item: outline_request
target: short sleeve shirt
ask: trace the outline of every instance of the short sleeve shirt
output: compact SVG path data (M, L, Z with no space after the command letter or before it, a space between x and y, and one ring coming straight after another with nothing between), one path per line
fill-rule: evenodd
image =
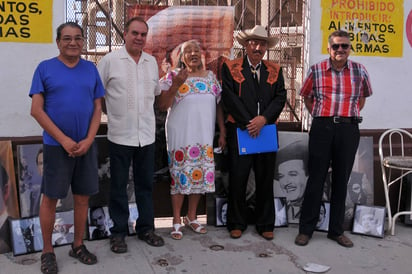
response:
M359 99L362 97L367 97L372 95L372 90L367 71L363 65L349 60L342 71L337 71L332 68L330 59L326 59L319 63L312 66L309 70L308 75L303 84L300 95L306 98L314 98L314 103L311 115L314 117L322 117L339 116L350 117L359 116Z
M106 89L106 94L105 98L108 118L108 139L116 144L132 146L145 146L154 143L155 139L155 123L154 104L155 96L160 95L161 92L159 84L158 65L154 57L143 51L137 64L124 47L108 54L98 63L98 69L104 85Z
M94 100L104 96L105 91L96 67L92 62L81 59L76 66L71 68L67 66L56 57L41 62L35 70L29 95L39 94L43 94L44 98L44 110L49 117L60 130L75 141L78 142L86 138L94 111ZM45 131L43 133L43 143L49 145L61 145Z

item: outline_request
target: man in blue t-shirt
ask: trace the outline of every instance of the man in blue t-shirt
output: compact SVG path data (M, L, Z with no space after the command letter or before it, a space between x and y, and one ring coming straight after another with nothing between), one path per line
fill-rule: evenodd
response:
M93 63L79 58L84 44L84 37L82 28L77 23L69 22L61 25L57 28L57 34L56 43L60 52L57 57L41 62L36 69L33 78L30 94L32 98L31 114L44 130L43 135L43 153L44 170L41 191L43 195L39 213L44 245L41 261L41 272L46 273L57 273L58 269L52 243L52 234L55 221L56 202L66 196L70 186L73 194L74 206L74 238L69 255L77 259L84 264L95 264L97 260L96 256L89 252L83 243L83 237L86 225L89 197L98 192L98 181L97 154L94 139L100 124L101 110L101 99L104 95L104 88L96 68Z

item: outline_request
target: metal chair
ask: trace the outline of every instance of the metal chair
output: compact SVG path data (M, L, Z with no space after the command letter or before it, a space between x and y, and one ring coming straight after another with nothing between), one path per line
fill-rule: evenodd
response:
M402 215L412 215L412 207L407 211L400 211L400 204L402 189L402 179L409 174L412 173L412 156L406 155L406 144L412 144L412 134L405 130L395 128L397 129L389 129L382 133L379 140L379 152L382 175L388 220L388 230L392 236L395 234L395 224L398 217ZM390 196L390 188L399 183L399 192L397 193L398 201L396 210L392 215Z

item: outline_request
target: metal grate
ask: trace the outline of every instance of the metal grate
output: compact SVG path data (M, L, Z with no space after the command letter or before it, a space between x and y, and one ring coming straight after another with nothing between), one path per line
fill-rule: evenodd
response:
M75 21L81 25L85 31L86 41L83 53L84 58L97 63L106 53L122 46L123 42L122 36L126 6L136 4L162 6L190 5L195 6L234 6L235 34L242 30L251 28L257 24L268 26L268 35L277 37L279 41L275 48L269 50L264 58L277 62L282 66L285 79L285 84L288 91L287 97L288 101L280 117L280 122L292 122L301 123L304 118L302 100L298 94L303 78L305 29L307 4L305 0L66 0L67 6L66 17L67 21ZM244 55L244 50L235 40L233 53L236 58Z

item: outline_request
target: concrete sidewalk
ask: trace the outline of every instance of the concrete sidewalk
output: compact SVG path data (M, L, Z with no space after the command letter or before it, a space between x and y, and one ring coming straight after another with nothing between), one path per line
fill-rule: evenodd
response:
M118 255L111 252L109 246L109 240L84 241L89 250L97 255L99 262L92 266L87 266L68 256L69 246L55 248L60 274L82 273L87 274L97 274L113 273L117 274L144 273L275 273L286 274L311 273L301 269L305 264L312 263L329 266L327 273L340 274L349 273L370 274L391 273L401 274L411 273L412 261L412 228L398 223L395 236L386 235L383 239L345 233L353 240L355 247L347 249L326 238L326 232L315 232L308 246L302 247L294 245L294 239L297 233L297 225L275 229L275 239L271 241L266 241L255 232L254 228L250 226L240 239L231 239L225 227L208 226L207 235L199 235L186 228L183 239L179 241L170 238L171 227L158 228L158 233L165 238L165 247L152 247L132 236L127 238L128 248L128 253ZM29 274L40 273L40 253L14 257L9 253L0 255L0 274ZM167 220L167 225L171 225L171 221Z

